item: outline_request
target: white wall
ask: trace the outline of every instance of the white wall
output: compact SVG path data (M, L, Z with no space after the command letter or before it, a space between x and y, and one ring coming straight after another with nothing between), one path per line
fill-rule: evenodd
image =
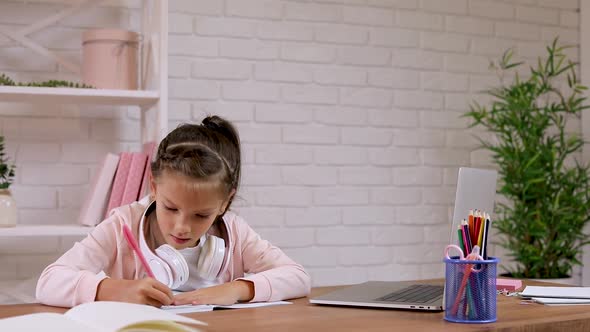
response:
M579 16L580 24L579 28L580 32L580 58L582 59L587 58L590 54L590 43L586 42L581 42L590 39L590 3L581 1L580 4L580 12ZM583 266L582 271L582 285L586 286L590 284L590 247L586 246L584 249L584 253L582 261ZM587 111L582 113L581 128L584 141L590 141L590 117ZM580 64L581 83L586 86L590 86L590 62L585 61ZM586 143L583 150L583 162L590 162L590 146ZM586 233L590 232L590 227L586 227L585 231Z
M486 152L476 150L477 142L461 116L476 97L478 91L498 82L487 64L510 46L528 60L544 53L544 46L559 34L561 42L579 44L578 0L418 0L327 0L309 1L251 0L170 0L170 129L184 121L199 121L206 113L219 114L233 120L239 128L244 147L243 185L236 208L262 236L279 246L311 272L315 285L350 283L373 279L387 280L442 277L442 247L447 244L457 165L490 166ZM18 164L18 182L14 187L22 223L66 223L74 220L93 171L105 152L137 148L137 110L82 109L47 106L39 107L1 105L1 129ZM76 57L80 27L88 25L136 26L137 14L134 10L103 8L91 15L65 22L38 37ZM49 258L21 241L10 243L0 242L1 278L24 278L39 272ZM55 65L20 48L0 49L0 69L23 79L60 76ZM5 1L0 2L0 24L13 28L35 20L56 9L54 1ZM69 247L74 239L39 239L54 253ZM577 61L577 47L570 52Z

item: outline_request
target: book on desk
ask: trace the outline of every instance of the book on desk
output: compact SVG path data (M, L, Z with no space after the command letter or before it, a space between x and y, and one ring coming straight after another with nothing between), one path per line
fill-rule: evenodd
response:
M191 332L200 331L194 326L207 325L200 321L162 310L151 306L121 302L98 301L85 303L74 307L63 314L51 313L33 313L4 319L0 319L0 331L36 332L44 330L66 332L84 331L89 332L114 332L137 331L164 331Z

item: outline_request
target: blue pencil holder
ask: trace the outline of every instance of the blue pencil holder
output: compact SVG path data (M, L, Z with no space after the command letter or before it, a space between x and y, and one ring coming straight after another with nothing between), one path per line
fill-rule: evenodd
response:
M496 311L497 307L496 276L497 266L499 259L492 257L486 260L461 260L456 257L444 258L445 266L445 283L444 306L445 311L444 319L451 322L462 323L490 323L497 321Z

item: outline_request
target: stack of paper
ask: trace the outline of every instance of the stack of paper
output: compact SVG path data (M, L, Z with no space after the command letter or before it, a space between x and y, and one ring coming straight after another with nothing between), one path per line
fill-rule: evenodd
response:
M537 286L527 286L520 294L521 297L529 298L536 302L542 303L546 305L586 305L590 304L590 287L559 287Z

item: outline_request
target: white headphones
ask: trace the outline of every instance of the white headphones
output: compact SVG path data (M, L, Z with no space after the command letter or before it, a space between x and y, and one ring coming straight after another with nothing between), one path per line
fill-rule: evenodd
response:
M172 289L177 289L186 283L189 278L189 268L185 259L181 253L168 244L164 244L157 248L154 253L146 243L144 231L144 225L147 215L154 209L156 205L154 200L145 210L140 221L139 232L139 242L140 249L147 261L154 274L155 278ZM200 252L197 264L198 277L208 280L214 280L222 273L222 266L225 260L225 240L216 236L205 234L200 239L198 245L200 248Z

